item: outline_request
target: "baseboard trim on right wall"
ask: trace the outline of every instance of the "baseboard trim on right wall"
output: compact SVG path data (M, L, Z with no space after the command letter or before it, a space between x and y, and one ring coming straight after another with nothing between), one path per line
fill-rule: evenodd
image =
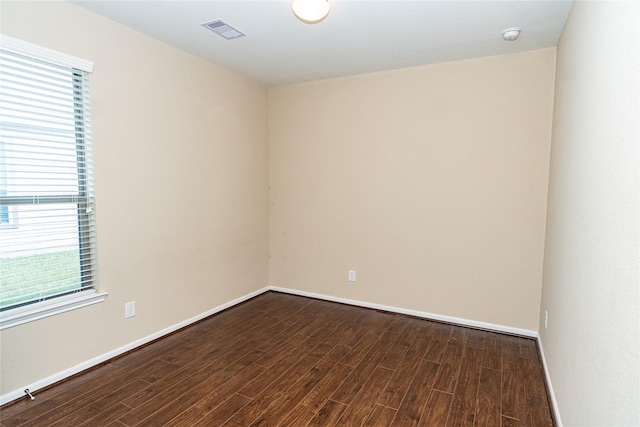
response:
M270 285L268 288L272 291L313 298L328 301L373 309L408 315L462 326L491 331L525 337L537 339L538 335L536 331L477 321L456 317L448 316L391 306L327 295Z
M536 341L541 359L544 370L545 380L547 387L548 395L551 407L553 414L554 422L557 427L561 427L563 426L559 411L548 368L544 352L540 335L538 334Z

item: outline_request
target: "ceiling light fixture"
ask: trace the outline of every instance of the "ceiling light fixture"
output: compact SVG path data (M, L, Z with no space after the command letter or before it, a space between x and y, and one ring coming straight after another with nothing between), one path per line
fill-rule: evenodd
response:
M309 24L314 24L320 22L328 15L330 7L328 1L329 0L294 0L292 3L293 12L298 19Z
M521 29L517 27L513 27L507 29L503 31L503 39L506 41L515 41L519 37L521 30Z

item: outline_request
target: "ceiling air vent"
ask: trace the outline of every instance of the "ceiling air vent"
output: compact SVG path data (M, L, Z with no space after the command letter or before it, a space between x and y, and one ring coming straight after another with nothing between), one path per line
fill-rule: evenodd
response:
M245 36L245 34L223 21L219 19L203 23L202 25L207 28L226 39L233 39Z

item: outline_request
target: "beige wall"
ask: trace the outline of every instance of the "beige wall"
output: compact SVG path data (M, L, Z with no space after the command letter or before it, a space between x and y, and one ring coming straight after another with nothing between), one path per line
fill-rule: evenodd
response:
M640 426L640 357L639 192L640 42L638 2L575 2L558 46L556 84L544 274L540 321L540 335L560 412L565 426ZM544 310L549 312L548 329L544 328Z
M555 49L542 50L301 84L269 88L270 242L270 285L531 330L538 329L553 96ZM347 269L357 270L357 283L347 282Z
M95 62L91 83L100 289L110 292L106 302L1 331L1 391L2 395L124 345L268 285L268 228L267 91L264 87L65 2L1 2L1 32ZM124 303L133 300L138 304L136 317L124 320Z
M93 61L92 98L100 288L110 293L104 303L1 331L2 395L164 329L269 284L293 289L537 331L540 300L555 61L555 49L442 64L269 89L264 87L65 2L1 2L1 32ZM137 316L124 320L124 302L137 302ZM347 269L357 269L357 283L347 283Z

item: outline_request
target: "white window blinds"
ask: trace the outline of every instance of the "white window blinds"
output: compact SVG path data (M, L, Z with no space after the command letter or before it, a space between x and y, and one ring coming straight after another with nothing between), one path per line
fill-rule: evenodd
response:
M15 43L3 36L0 48L0 310L6 310L57 297L95 288L95 238L91 148L90 139L88 72L92 64L79 60L74 63L73 58L24 43Z

